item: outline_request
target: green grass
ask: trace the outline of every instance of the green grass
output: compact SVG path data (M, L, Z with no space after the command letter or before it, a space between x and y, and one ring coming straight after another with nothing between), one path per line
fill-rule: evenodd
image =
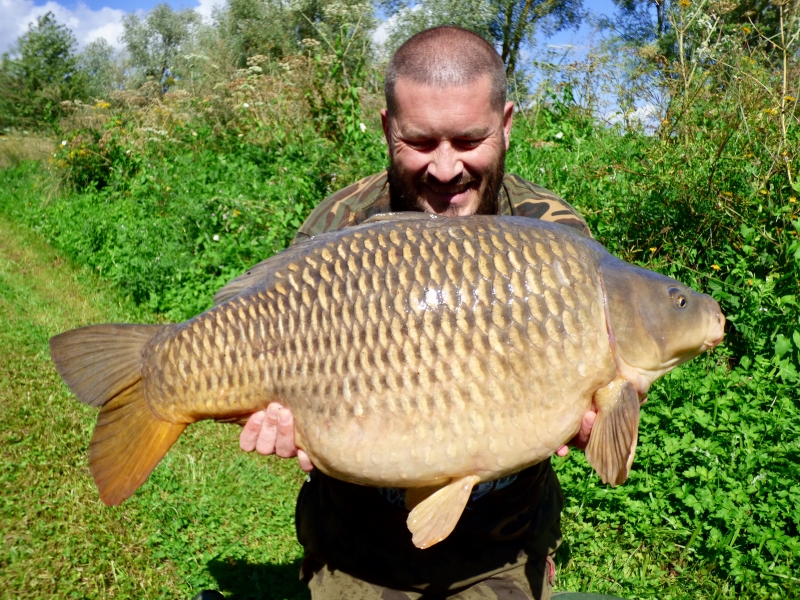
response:
M103 506L87 468L87 451L96 411L77 402L62 384L48 357L48 337L75 326L106 321L151 321L153 317L109 290L108 283L72 265L28 230L0 216L0 453L0 535L0 597L10 598L189 598L201 589L218 588L237 598L302 598L307 596L297 578L301 550L294 537L294 500L303 476L293 461L270 460L245 454L237 449L238 427L204 423L189 428L141 489L120 507Z

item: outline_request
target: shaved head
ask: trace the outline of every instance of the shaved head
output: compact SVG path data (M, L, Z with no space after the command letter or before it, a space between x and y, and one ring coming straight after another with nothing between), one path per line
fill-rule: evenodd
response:
M406 79L415 83L442 89L450 87L463 87L488 74L491 81L491 108L502 113L506 100L506 80L504 63L493 47L480 36L465 29L453 26L440 26L420 32L409 39L394 53L387 67L385 82L386 107L391 115L397 111L395 89L398 79Z

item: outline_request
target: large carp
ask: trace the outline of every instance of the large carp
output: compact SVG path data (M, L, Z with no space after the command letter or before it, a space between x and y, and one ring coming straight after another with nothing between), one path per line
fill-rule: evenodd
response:
M91 470L104 503L119 504L139 487L189 423L205 419L240 421L275 400L293 410L297 444L321 471L336 478L365 485L407 488L408 526L418 547L427 547L445 538L454 528L476 483L503 477L547 458L576 434L586 411L594 406L598 413L585 455L605 483L620 484L627 478L637 443L640 403L654 379L721 342L725 320L716 301L674 280L617 259L596 242L567 227L526 218L494 217L437 218L424 214L387 215L369 223L316 237L264 261L220 290L214 307L184 323L169 325L96 325L73 330L51 338L51 355L62 378L81 401L101 409L89 452Z

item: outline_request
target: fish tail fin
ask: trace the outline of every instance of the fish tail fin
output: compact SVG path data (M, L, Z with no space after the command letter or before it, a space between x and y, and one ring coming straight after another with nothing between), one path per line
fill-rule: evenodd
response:
M616 380L596 393L594 398L598 408L597 416L593 426L585 453L587 461L596 471L604 483L609 483L612 487L624 483L628 478L635 454L637 443L640 412L640 404L637 391L629 381Z
M187 425L172 423L156 418L145 401L140 366L143 347L164 326L142 325L98 325L72 330L54 337L50 341L51 356L59 373L72 392L84 403L101 408L90 446L89 457L90 468L103 501L106 505L117 505L134 493L142 484Z

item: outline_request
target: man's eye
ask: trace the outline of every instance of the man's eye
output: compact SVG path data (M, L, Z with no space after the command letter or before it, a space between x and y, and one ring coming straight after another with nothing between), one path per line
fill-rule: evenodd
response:
M406 140L405 142L409 147L420 150L426 149L432 147L433 143L431 140Z
M471 149L476 148L482 143L483 139L466 139L462 140L457 140L456 143L458 146Z

